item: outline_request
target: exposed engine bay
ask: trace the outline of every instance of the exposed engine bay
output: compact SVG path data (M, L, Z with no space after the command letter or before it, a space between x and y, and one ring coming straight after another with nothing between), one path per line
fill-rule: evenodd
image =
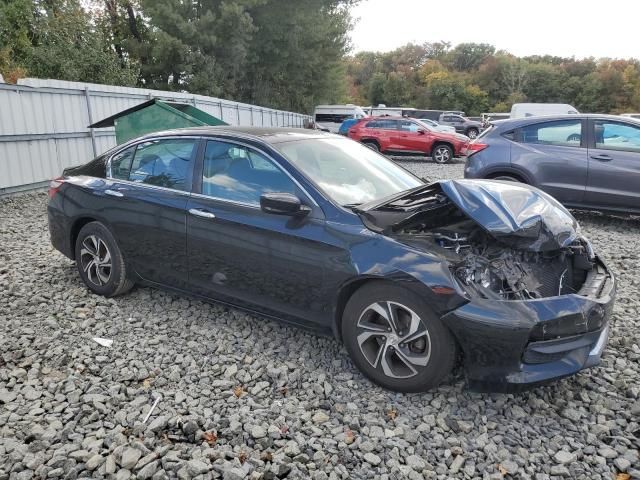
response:
M542 298L578 292L585 282L588 272L594 268L594 255L589 243L578 235L578 228L572 216L562 207L558 208L537 190L509 185L507 190L515 189L521 198L499 199L512 202L495 206L496 194L491 191L492 186L478 190L478 185L470 183L468 188L463 181L449 181L456 190L449 196L441 181L385 203L359 212L368 227L404 242L434 253L447 259L453 274L470 293L489 299L522 300ZM520 209L514 212L508 205L526 206L530 212ZM456 203L450 198L457 194ZM457 206L464 198L465 204ZM472 211L466 211L467 203ZM487 217L487 223L480 222Z

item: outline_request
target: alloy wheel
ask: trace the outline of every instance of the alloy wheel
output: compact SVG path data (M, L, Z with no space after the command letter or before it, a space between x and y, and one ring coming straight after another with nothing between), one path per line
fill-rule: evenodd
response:
M111 275L112 263L111 258L111 254L106 244L102 239L95 235L89 235L83 240L80 252L80 261L82 269L86 274L88 280L95 285L102 286L108 283Z
M446 147L438 147L435 151L433 155L434 160L438 163L447 163L450 159L450 152L448 148Z
M425 324L417 314L407 307L399 303L393 302L376 302L365 308L357 323L357 342L363 356L374 369L379 369L387 376L393 378L409 378L418 374L421 367L426 367L431 356L431 339Z
M475 130L473 129L468 132L468 136L470 139L474 139L477 138L478 134L479 133Z

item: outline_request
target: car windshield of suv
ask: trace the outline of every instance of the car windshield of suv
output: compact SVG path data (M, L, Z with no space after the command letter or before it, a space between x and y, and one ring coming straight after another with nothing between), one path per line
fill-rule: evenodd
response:
M365 203L422 185L421 180L376 152L350 139L330 138L321 138L286 142L274 145L286 158L319 187L329 197L340 206L357 205Z

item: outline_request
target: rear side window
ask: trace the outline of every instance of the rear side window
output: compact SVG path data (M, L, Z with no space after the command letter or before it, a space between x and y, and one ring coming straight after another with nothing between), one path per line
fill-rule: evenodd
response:
M582 122L579 120L564 120L549 122L532 124L521 128L521 143L561 146L565 146L580 147L582 136Z
M640 152L640 126L635 126L623 123L598 120L594 122L595 128L595 140L596 148L634 152Z
M110 174L111 178L123 180L128 180L135 151L135 145L113 156L110 162Z
M395 130L397 129L397 120L373 120L375 121L370 121L366 124L366 128L382 129Z
M138 145L133 160L129 180L142 183L185 191L190 189L191 179L191 172L197 143L196 139L161 139L146 142Z

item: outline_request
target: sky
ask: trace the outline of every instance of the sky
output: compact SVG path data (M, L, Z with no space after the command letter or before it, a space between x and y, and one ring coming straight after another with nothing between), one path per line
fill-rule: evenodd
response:
M455 0L362 0L351 12L357 22L351 36L353 53L364 50L389 51L410 42L415 43L433 42L443 40L456 44L464 42L488 43L518 56L542 54L581 58L585 57L640 58L640 0Z

